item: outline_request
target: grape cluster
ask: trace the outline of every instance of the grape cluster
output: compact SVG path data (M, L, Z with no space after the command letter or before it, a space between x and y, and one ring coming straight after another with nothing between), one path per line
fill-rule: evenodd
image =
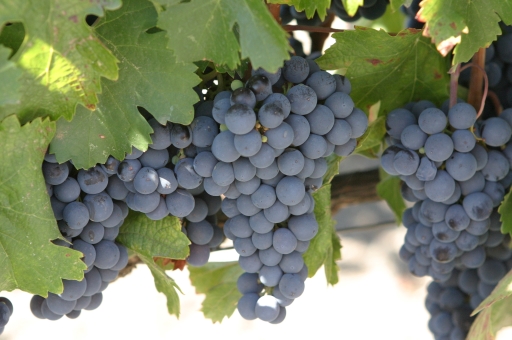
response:
M13 312L13 306L10 300L4 297L0 297L0 335L3 333L4 329L10 318Z
M448 110L448 103L444 102L442 110L437 109L432 102L421 101L390 112L386 122L388 147L382 155L381 164L385 171L403 180L401 191L405 200L415 203L403 213L403 223L407 230L404 243L399 253L401 259L408 263L410 272L417 276L430 276L436 281L429 285L426 306L431 315L429 327L436 339L465 339L472 322L470 314L492 291L498 282L510 270L512 254L510 247L510 236L501 234L501 222L497 209L512 184L512 148L510 140L512 133L512 109L506 109L500 116L477 121L476 111L468 104L460 102Z
M322 71L314 61L294 56L277 73L271 74L263 70L254 70L251 78L233 91L220 91L213 100L203 100L195 106L194 119L189 126L169 123L163 126L153 119L147 120L153 130L151 137L153 142L145 153L135 148L121 161L110 156L105 163L69 176L73 169L70 163L58 164L52 155L46 155L43 171L55 216L62 234L71 243L73 248L82 252L88 268L83 281L64 281L64 291L61 295L52 294L46 299L35 296L31 304L33 313L42 318L57 319L64 315L76 317L81 309L95 309L101 301L101 292L127 262L126 249L114 241L129 209L143 213L152 220L159 220L171 215L183 220L182 230L191 242L188 264L194 266L206 265L212 248L216 248L227 238L233 240L235 250L240 254L239 263L246 273L239 278L238 286L243 295L238 305L241 315L247 319L259 318L276 324L284 319L286 306L303 293L307 270L301 257L318 230L311 193L321 187L327 168L326 157L334 153L344 157L352 153L369 124L365 113L356 108L350 97L350 82L345 78ZM228 218L222 229L217 226L217 212L221 210ZM260 296L263 287L270 287L271 294Z
M387 118L388 141L392 145L385 150L381 158L382 168L390 174L399 176L403 180L402 194L405 199L416 204L404 213L403 222L407 229L404 245L400 253L402 258L408 262L410 271L417 276L431 275L437 281L445 281L449 279L454 268L479 268L485 261L485 247L498 245L504 238L500 231L499 216L495 210L504 198L505 190L511 185L510 163L499 147L508 142L512 134L507 113L500 117L494 117L482 122L476 122L476 112L469 104L459 103L445 111L435 108L431 102L423 101L411 105L407 108L391 111ZM479 145L470 128L474 126L476 134L485 140L485 146Z
M273 74L260 70L253 71L253 75L242 88L218 93L213 102L212 117L220 126L220 133L214 137L210 150L199 152L192 162L197 174L204 177L203 184L206 192L213 196L224 195L221 208L228 219L224 225L224 235L233 241L234 247L240 256L239 263L246 273L239 278L238 287L243 295L238 304L238 309L243 318L251 320L256 318L273 323L280 323L285 317L285 307L302 294L307 273L302 256L319 228L313 213L314 200L310 193L321 187L327 168L326 157L333 153L346 156L354 150L357 138L363 135L368 125L367 116L355 107L349 95L350 85L347 79L321 71L314 61L295 56L285 63L284 67ZM288 89L285 94L273 93L283 85ZM271 294L261 295L264 286L270 288Z
M348 14L341 0L332 0L329 11L333 13L342 20L346 22L354 22L362 18L369 20L375 20L383 16L386 11L389 1L387 0L364 0L363 5L359 7L356 13L352 17ZM282 24L287 24L295 19L299 25L318 26L322 23L322 21L316 12L312 18L308 19L305 12L298 12L294 6L281 5L280 14Z
M49 293L47 299L34 294L30 304L32 313L37 317L42 319L57 320L65 316L73 319L78 317L83 309L88 310L95 310L102 303L102 292L117 276L120 270L124 268L128 262L128 254L125 247L115 242L119 229L128 213L128 207L124 202L117 200L108 193L109 176L112 164L99 165L87 170L74 171L72 165L68 162L59 165L53 156L47 154L42 167L53 211L60 231L65 241L59 239L54 241L58 245L71 248L84 254L82 261L87 265L83 281L63 280L64 291L60 294Z
M424 304L431 315L428 327L437 339L465 340L474 318L470 316L473 310L477 308L484 299L491 294L496 285L512 267L512 251L509 247L510 237L506 236L506 241L495 247L486 247L487 259L478 269L455 270L450 279L444 282L431 282L427 289L428 293Z

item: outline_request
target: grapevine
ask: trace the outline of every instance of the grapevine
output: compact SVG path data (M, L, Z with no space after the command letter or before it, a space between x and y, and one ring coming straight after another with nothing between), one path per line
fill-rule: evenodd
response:
M0 0L0 246L0 335L16 338L15 328L28 317L57 325L93 317L112 307L109 296L145 265L170 315L180 316L181 285L172 278L187 272L196 293L204 295L201 312L215 324L235 315L249 324L277 329L298 320L302 297L314 295L309 278L324 276L329 285L343 284L341 229L333 216L344 206L383 199L405 235L397 256L405 273L429 281L424 306L430 317L427 326L434 339L496 339L499 329L510 325L512 250L512 210L510 194L512 183L512 10L507 1L467 2L384 0L191 0L23 1ZM352 163L355 154L377 161L380 169L340 176L340 168ZM15 290L27 295L26 303L19 302ZM110 328L122 328L112 317ZM377 232L385 222L367 229Z

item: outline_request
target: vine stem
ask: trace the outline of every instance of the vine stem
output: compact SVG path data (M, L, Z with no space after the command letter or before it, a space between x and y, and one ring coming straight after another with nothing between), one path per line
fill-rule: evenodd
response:
M460 64L457 64L456 68L455 69L451 74L450 79L450 99L449 106L450 108L454 106L457 102L458 78L459 80L460 70Z
M480 117L483 111L485 105L485 101L488 93L488 78L486 73L483 67L482 67L478 64L472 62L464 66L460 69L461 72L470 67L473 67L477 69L482 73L485 84L483 91L483 95L482 93L479 98L480 100L480 107L477 115L477 119ZM478 109L478 103L475 99L471 100L472 99L471 94L472 96L471 87L473 86L471 83L470 87L470 91L468 97L468 103L470 103L476 109ZM482 87L480 84L480 92L482 91L481 87ZM473 71L472 74L471 78L473 79ZM473 90L477 93L479 91Z
M503 111L503 107L501 103L499 98L495 92L489 90L487 96L492 102L497 114L499 115Z
M479 66L472 68L471 73L470 83L468 97L468 103L472 105L477 111L479 106L483 107L482 101L485 103L485 99L486 95L483 94L482 86L484 77L486 77L485 70L485 49L481 48L472 58L472 64ZM487 80L485 88L488 89L488 82ZM461 70L461 71L467 67L465 65Z
M267 4L267 7L273 17L277 23L281 24L280 11L280 6L282 5L276 4Z

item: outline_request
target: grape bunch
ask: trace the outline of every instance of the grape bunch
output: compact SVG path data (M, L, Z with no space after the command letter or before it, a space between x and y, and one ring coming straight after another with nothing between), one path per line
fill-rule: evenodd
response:
M381 164L385 171L402 179L402 195L408 201L416 203L404 212L403 222L407 229L404 244L400 252L402 258L408 262L409 269L414 275L421 276L429 275L439 281L449 280L454 268L478 268L485 262L485 247L494 246L502 242L504 236L500 232L499 216L496 211L511 183L510 162L500 148L508 142L512 134L509 120L511 116L506 112L500 117L495 117L476 123L476 111L469 104L459 103L444 112L434 107L432 103L422 101L412 105L408 108L391 111L387 118L388 141L392 145L385 150L381 158ZM474 126L475 134L485 141L484 146L478 143L470 128Z
M0 297L0 335L3 333L4 329L8 322L13 312L13 306L10 300L4 297Z
M464 340L475 318L470 316L472 311L477 308L484 299L491 294L496 285L512 267L512 251L509 247L510 238L507 234L506 241L495 247L486 247L487 259L478 269L455 270L451 278L444 282L431 282L427 289L428 293L424 304L431 315L428 327L437 339Z
M280 323L285 317L285 307L303 293L307 271L302 255L319 229L314 214L314 200L311 193L321 187L327 168L326 157L334 153L345 156L353 152L357 144L356 139L363 135L369 125L365 113L356 108L349 95L350 87L348 80L321 70L314 61L295 56L285 63L284 67L273 74L260 70L255 70L245 86L218 93L213 100L212 117L220 125L219 132L213 139L211 149L198 152L192 163L196 173L204 178L203 185L206 192L213 196L224 195L221 208L228 219L224 225L224 235L233 241L234 247L240 256L239 263L245 273L239 278L238 287L243 295L238 304L238 310L245 319L259 319L274 323ZM270 288L271 294L262 295L263 287ZM285 94L276 92L283 86L288 89Z
M356 108L350 96L350 82L345 78L322 71L314 61L294 56L277 73L271 74L263 70L255 70L245 86L239 81L233 81L233 91L221 91L210 101L201 94L201 102L195 106L194 119L189 126L169 123L162 125L154 119L147 120L153 130L152 143L145 152L133 148L123 161L112 157L90 169L75 171L70 163L58 164L53 155L46 155L43 170L55 217L62 235L69 242L55 241L60 245L69 246L83 253L87 268L83 282L64 280L64 293L50 294L47 300L35 295L30 306L35 316L55 320L65 315L71 318L77 317L82 309L95 309L101 302L101 293L127 263L126 249L114 241L130 209L145 214L149 219L160 220L170 215L182 219L182 230L191 242L187 264L200 267L208 262L211 249L215 249L227 238L233 240L235 250L240 254L239 263L246 273L239 278L238 286L243 295L238 306L243 317L278 323L284 319L286 306L302 293L308 272L301 256L318 230L311 193L321 187L327 168L326 157L334 153L344 157L352 153L369 124L364 112ZM216 214L221 210L228 218L223 228L219 228ZM271 294L260 296L263 287L270 288Z
M65 315L69 318L75 319L80 315L82 310L94 310L102 303L102 293L128 263L128 253L125 247L115 242L119 229L128 213L128 208L125 203L110 196L107 190L111 164L99 165L87 170L74 171L72 165L68 162L59 165L52 155L46 154L42 168L53 211L60 231L64 240L58 239L53 242L60 246L69 247L84 254L82 261L87 265L83 281L63 280L64 289L61 294L49 293L47 299L34 294L30 304L31 311L37 317L42 319L57 320Z

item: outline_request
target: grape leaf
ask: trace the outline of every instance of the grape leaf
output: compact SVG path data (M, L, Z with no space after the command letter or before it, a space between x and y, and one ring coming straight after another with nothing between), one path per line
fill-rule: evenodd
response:
M169 314L179 317L180 309L179 297L176 290L177 288L181 293L181 291L173 279L166 274L164 270L157 265L152 259L145 256L136 252L135 252L146 264L150 270L154 278L155 284L157 291L162 293L166 296L167 300L167 307Z
M120 61L119 81L102 80L103 93L99 96L100 102L94 112L78 107L76 117L70 122L62 120L58 121L56 137L51 143L51 152L55 153L59 162L71 159L76 168L88 168L98 163L103 163L109 155L123 160L125 153L130 153L132 145L144 151L151 142L149 135L153 131L136 107L141 105L152 114L160 123L165 124L168 120L182 124L189 124L193 118L193 104L198 101L198 96L192 88L200 82L200 78L195 75L196 66L191 63L177 63L172 51L166 49L167 39L164 31L150 34L145 31L156 25L157 13L152 3L147 1L126 0L120 10L107 13L106 17L95 25L97 34L105 45L109 47Z
M336 41L317 62L324 69L345 69L353 89L351 96L357 107L367 111L374 104L380 100L381 104L380 111L386 113L411 101L422 99L430 100L438 104L448 97L449 77L447 73L448 69L448 63L436 50L427 38L421 36L421 31L412 29L403 31L394 36L390 36L385 32L359 27L352 31L347 31L334 34Z
M482 301L478 307L473 311L472 315L475 315L483 310L492 306L496 303L511 296L512 294L512 271L509 271L506 276L502 278L489 296Z
M4 47L0 45L0 79L2 79L2 82L0 82L0 107L11 104L16 104L20 99L20 93L21 85L19 81L22 71L12 62L8 60L9 54L11 53L10 49Z
M364 1L365 0L342 0L343 5L345 9L350 16L354 16L356 13L359 7L363 5Z
M355 150L356 153L360 153L374 148L382 143L382 140L386 134L386 130L385 123L386 119L384 116L380 116L370 124L367 130L363 136L358 140L358 144Z
M500 214L500 221L502 222L501 231L504 234L508 233L512 235L512 200L511 191L508 192L506 196L505 196L498 209L498 213Z
M285 4L290 6L294 6L299 12L305 11L308 18L312 18L315 14L316 11L323 21L327 15L327 12L331 4L331 0L269 0L266 2L273 4ZM362 2L364 0L356 0ZM348 0L353 2L354 0Z
M315 205L314 211L319 227L318 233L310 242L309 248L303 255L304 260L309 272L309 277L313 277L321 266L324 264L327 282L334 285L338 280L338 268L335 261L340 259L341 255L339 250L341 247L339 240L334 230L335 221L331 218L331 185L329 184L324 186L314 193Z
M391 0L390 3L390 7L391 7L393 11L395 11L399 10L402 5L409 6L411 5L412 1L413 0Z
M333 153L329 156L327 158L327 162L328 166L325 176L324 174L324 179L323 183L326 184L330 183L335 176L339 174L339 171L340 163L344 158Z
M452 62L453 65L463 62L469 61L476 52L481 48L487 47L492 41L496 40L498 35L501 35L501 30L498 23L502 20L507 25L512 24L512 2L500 0L485 0L463 1L441 0L428 0L421 3L422 8L418 14L421 20L426 22L426 33L430 36L440 52L445 56L456 45Z
M242 59L249 58L255 69L261 67L271 72L276 71L289 56L291 49L288 44L286 33L271 16L262 0L192 0L172 6L168 6L166 11L160 13L158 26L166 30L169 37L169 48L174 50L178 61L183 62L192 62L202 60L212 60L217 66L224 65L231 69L235 69L240 62L240 51Z
M489 307L480 312L472 324L467 339L476 340L495 340L497 331L504 327L512 325L512 298L508 297L508 298L498 301Z
M150 220L145 214L137 212L131 211L121 227L117 241L128 248L150 259L157 256L174 259L185 259L189 254L189 246L190 242L186 236L181 230L181 225L178 218L169 216L161 220L157 221Z
M17 117L13 115L3 120L0 126L0 144L2 148L0 155L0 222L0 291L18 289L37 295L47 296L48 292L61 293L63 288L61 279L81 280L86 266L80 259L83 254L65 247L54 245L50 240L62 238L55 220L41 170L45 150L55 131L55 123L48 120L37 119L21 127Z
M18 22L19 23L14 23L4 26L0 31L0 43L6 47L10 48L12 51L9 57L15 54L18 50L23 42L25 35L25 30L23 24Z
M202 310L205 317L212 320L212 322L221 322L226 317L230 318L237 306L238 301L242 295L237 288L237 282L238 278L243 272L237 262L223 262L219 263L211 262L201 267L195 267L189 266L191 284L195 287L197 293L206 295L202 305Z
M402 215L406 207L404 200L401 195L400 182L401 182L399 178L394 176L388 176L380 181L377 186L377 193L379 197L383 198L391 209L395 216L398 225L400 225L402 220Z
M110 10L119 8L121 0L82 1L76 0L0 0L0 30L6 22L23 22L26 35L24 42L12 59L24 71L20 81L22 85L21 99L19 103L0 110L0 120L15 112L23 123L41 116L48 116L55 120L61 117L71 119L78 103L93 109L98 101L97 94L101 91L100 78L116 79L118 74L116 59L95 36L85 21L87 14L102 16L105 9Z

